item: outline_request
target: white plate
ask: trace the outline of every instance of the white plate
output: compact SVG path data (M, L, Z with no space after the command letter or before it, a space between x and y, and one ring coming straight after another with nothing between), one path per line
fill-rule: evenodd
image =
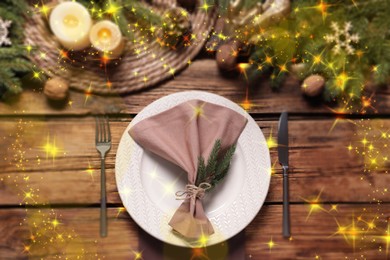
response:
M227 99L211 93L196 91L188 91L174 94L164 97L152 103L143 109L132 121L124 132L118 147L115 166L117 187L124 206L136 223L148 233L158 239L177 246L197 246L187 242L174 234L168 223L173 214L182 202L175 199L175 192L183 189L186 184L186 173L177 166L143 149L127 134L131 126L149 117L171 108L188 100L197 99L227 107L247 117L248 123L237 141L237 147L228 176L211 192L204 197L204 205L206 213L214 227L215 233L208 238L207 245L219 243L234 236L246 227L258 213L266 197L269 188L271 167L269 152L264 136L256 123L241 107Z

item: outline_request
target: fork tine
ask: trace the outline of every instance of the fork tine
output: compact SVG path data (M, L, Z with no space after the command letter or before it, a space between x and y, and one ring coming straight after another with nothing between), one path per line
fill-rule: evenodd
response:
M101 120L101 118L99 115L99 142L102 142L103 140L103 132Z
M95 140L96 144L98 142L99 130L98 117L95 117Z
M104 128L103 130L102 124L103 126L102 122L102 118L100 116L99 118L99 122L100 136L99 138L101 143L102 142L104 141L103 136Z
M99 129L99 142L103 142L103 132L101 120L101 117L98 117Z
M110 118L106 117L106 124L108 132L107 133L108 137L107 141L110 142L111 142L111 135L110 128L109 119Z
M101 120L101 126L103 130L103 136L102 134L103 142L107 142L106 133L105 121L106 121L104 117L102 117Z

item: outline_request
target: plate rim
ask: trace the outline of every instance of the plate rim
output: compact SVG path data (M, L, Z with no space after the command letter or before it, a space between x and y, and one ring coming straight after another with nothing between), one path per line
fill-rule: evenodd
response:
M192 90L194 91L187 91L179 92L162 97L154 101L142 109L132 120L126 128L121 137L117 150L115 164L115 177L119 195L126 210L139 227L149 234L162 242L181 247L193 247L193 245L186 243L180 238L180 242L176 241L172 241L156 234L150 229L148 229L149 225L145 225L137 218L133 207L128 207L126 198L127 194L120 188L122 184L121 182L122 178L119 174L121 155L125 148L129 150L129 147L123 147L125 142L129 141L133 143L135 149L140 149L139 153L143 154L143 149L129 136L128 131L132 126L140 121L153 115L153 108L158 106L162 103L173 100L173 104L165 105L165 109L158 111L158 113L189 100L196 99L207 101L230 108L240 113L248 118L248 123L243 132L244 133L246 128L250 127L254 128L253 124L256 125L257 131L261 140L256 147L264 152L263 159L263 165L261 168L261 175L256 179L261 180L263 191L260 190L260 185L255 189L259 190L262 197L256 199L257 203L254 207L256 208L253 213L244 223L231 234L221 238L216 238L206 245L209 246L225 241L236 235L247 227L259 213L264 203L268 193L271 176L271 168L270 153L263 134L260 128L251 116L242 108L237 104L227 98L208 92ZM146 199L153 204L156 204L146 195ZM234 203L239 196L243 196L241 191L234 200ZM249 185L246 179L243 186ZM247 164L247 159L244 152L244 159ZM166 218L167 216L161 216L160 219ZM163 215L167 214L159 210ZM215 223L210 219L214 227ZM168 227L168 221L164 224ZM239 140L242 138L243 134L241 134ZM245 146L241 148L245 151ZM129 164L128 168L132 167ZM259 175L255 173L254 175Z

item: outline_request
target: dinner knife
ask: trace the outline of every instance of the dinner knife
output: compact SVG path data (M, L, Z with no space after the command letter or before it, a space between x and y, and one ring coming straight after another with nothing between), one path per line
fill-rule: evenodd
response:
M290 230L289 197L289 191L288 174L289 162L288 155L289 157L288 150L288 112L283 112L280 117L279 121L278 138L278 158L283 170L283 236L288 239L291 235Z

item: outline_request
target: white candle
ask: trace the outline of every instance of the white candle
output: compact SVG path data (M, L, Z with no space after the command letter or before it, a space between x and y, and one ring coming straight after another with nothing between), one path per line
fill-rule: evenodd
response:
M66 48L73 50L81 50L89 46L90 46L89 33L92 23L90 15L88 11L84 6L79 3L75 2L64 2L57 5L52 11L50 17L50 27L52 31L57 37L60 43Z
M99 22L92 26L90 33L90 40L93 46L98 50L109 56L111 58L118 58L122 53L125 46L125 43L122 37L122 34L119 28L116 24L108 20L104 20Z

